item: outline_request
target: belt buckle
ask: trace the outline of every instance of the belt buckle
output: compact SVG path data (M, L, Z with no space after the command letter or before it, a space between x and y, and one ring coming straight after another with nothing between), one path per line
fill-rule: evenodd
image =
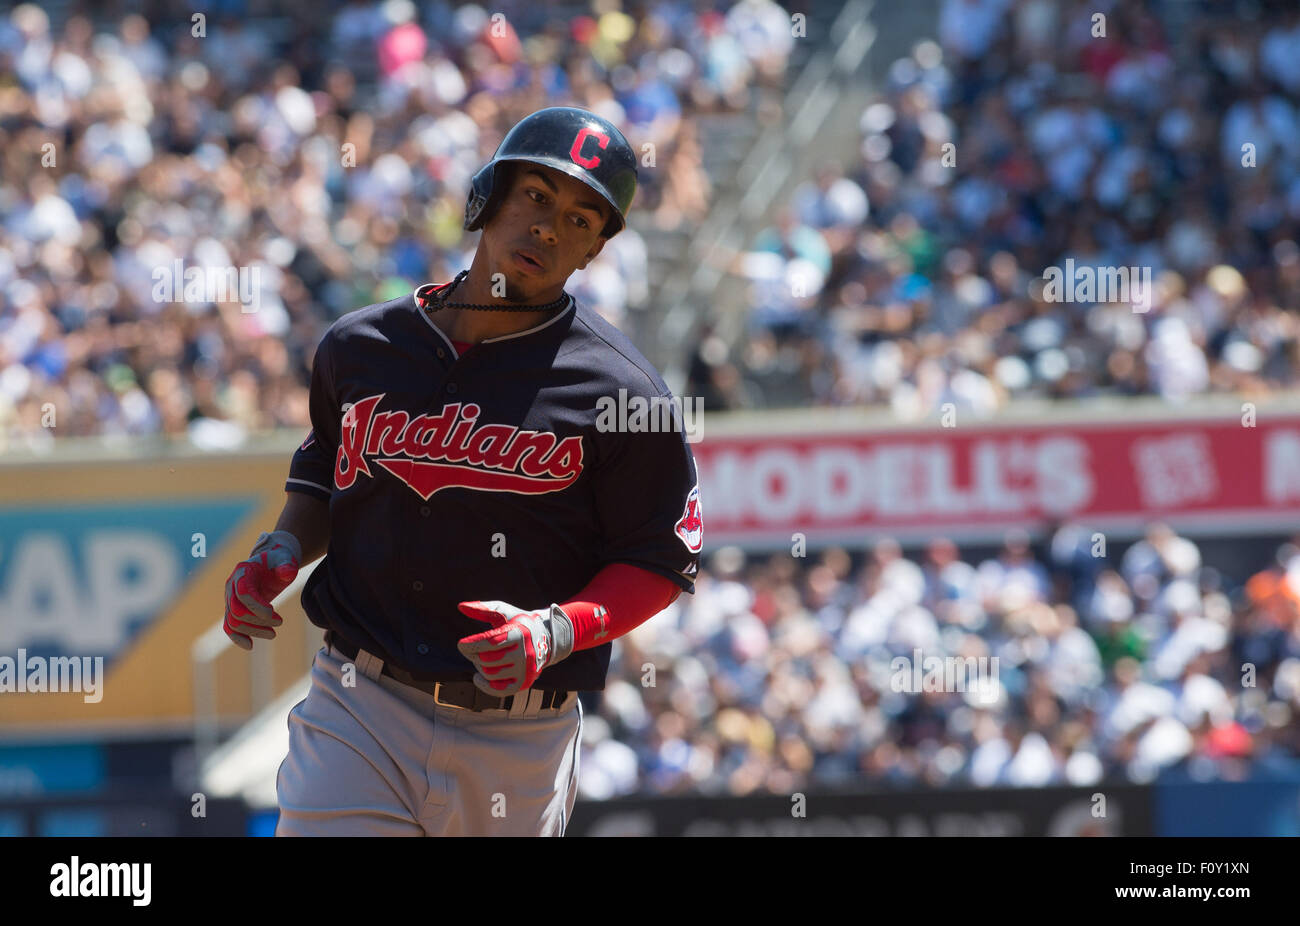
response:
M441 701L440 696L441 690L443 686L441 682L437 682L435 686L433 694L436 705L448 708L457 709L466 709L461 705Z

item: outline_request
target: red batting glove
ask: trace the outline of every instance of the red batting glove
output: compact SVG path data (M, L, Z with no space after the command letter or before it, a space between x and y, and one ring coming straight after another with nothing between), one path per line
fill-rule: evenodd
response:
M284 530L261 534L249 558L236 566L226 583L226 605L223 629L232 642L246 650L253 649L252 637L275 639L275 628L284 622L270 604L296 577L301 559L301 548L296 538Z
M502 601L469 601L458 604L465 616L490 624L492 629L460 639L458 649L476 668L473 684L486 693L500 697L515 694L532 686L545 667L567 656L572 648L572 628L567 616L558 606L532 611L526 611ZM568 648L557 647L554 631L557 627L563 640L567 629Z

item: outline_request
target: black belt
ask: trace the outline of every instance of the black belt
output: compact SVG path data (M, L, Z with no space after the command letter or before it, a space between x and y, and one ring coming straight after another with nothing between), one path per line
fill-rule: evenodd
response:
M418 679L384 660L381 674L408 686L432 695L439 706L456 707L473 711L498 710L510 710L514 703L514 695L499 697L486 694L470 681L437 682ZM327 630L325 634L325 642L353 661L357 660L360 649L333 631ZM545 710L562 706L570 693L566 690L544 689L534 689L542 694L540 709Z

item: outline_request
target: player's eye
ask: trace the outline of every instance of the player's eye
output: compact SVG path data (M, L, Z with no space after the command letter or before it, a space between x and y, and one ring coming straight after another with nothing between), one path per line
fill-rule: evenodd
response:
M545 196L535 189L527 191L528 196L536 202L541 203L545 202Z
M581 229L585 229L590 228L589 224L586 219L581 216L576 216L575 221Z

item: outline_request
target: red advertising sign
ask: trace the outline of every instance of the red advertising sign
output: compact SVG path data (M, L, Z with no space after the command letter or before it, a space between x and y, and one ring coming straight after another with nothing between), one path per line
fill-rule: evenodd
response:
M701 478L700 498L706 548L729 543L765 547L789 545L795 532L805 533L808 543L864 543L885 535L913 541L936 535L995 540L1009 527L1043 528L1063 519L1131 535L1158 519L1189 531L1300 530L1300 416L1269 416L1245 426L1239 418L1003 425L848 433L837 431L709 435L693 446Z

